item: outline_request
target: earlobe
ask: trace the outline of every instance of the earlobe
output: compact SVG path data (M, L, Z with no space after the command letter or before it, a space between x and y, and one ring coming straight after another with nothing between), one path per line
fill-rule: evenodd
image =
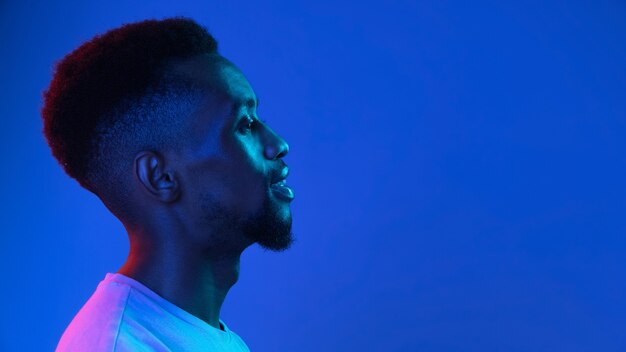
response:
M172 170L166 170L164 159L157 152L143 151L135 156L134 164L135 178L141 188L149 195L163 202L169 203L177 200L180 195L179 185L176 177Z

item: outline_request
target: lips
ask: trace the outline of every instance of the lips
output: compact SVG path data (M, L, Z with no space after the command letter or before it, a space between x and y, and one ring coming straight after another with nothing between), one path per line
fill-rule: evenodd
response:
M286 186L284 181L280 181L271 185L270 187L278 197L286 201L290 201L294 199L295 196L292 189Z
M270 187L278 197L286 201L290 201L294 199L294 195L293 190L286 185L286 178L289 173L288 167L284 167L281 171L280 175L274 181L270 186Z
M272 181L272 185L277 184L275 183L283 182L287 177L289 173L289 168L285 166L280 172L278 176Z

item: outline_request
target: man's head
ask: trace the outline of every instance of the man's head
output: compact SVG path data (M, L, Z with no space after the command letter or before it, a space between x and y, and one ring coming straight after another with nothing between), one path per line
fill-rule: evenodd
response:
M280 250L288 248L292 240L289 200L283 193L287 188L271 186L287 168L282 160L288 151L287 143L258 118L256 111L258 100L249 83L236 66L218 54L216 40L202 27L187 18L152 20L129 24L95 37L68 55L58 63L49 89L45 91L42 112L44 132L53 154L68 174L93 193L133 232L144 241L170 241L172 238L149 238L166 225L183 234L173 240L209 249L239 249L256 242L269 249Z

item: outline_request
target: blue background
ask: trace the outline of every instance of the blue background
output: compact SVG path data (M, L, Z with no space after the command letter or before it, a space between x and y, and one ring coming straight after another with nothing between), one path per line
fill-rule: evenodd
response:
M177 15L192 16L217 38L222 52L244 71L262 102L258 114L289 142L290 183L297 195L292 207L296 245L286 253L265 252L255 245L243 254L240 280L229 293L221 317L256 351L626 351L626 51L626 3L617 0L571 1L392 1L346 2L328 0L256 2L224 1L132 1L0 2L0 95L1 195L0 230L1 304L0 351L52 351L67 324L108 272L115 272L127 257L128 243L123 227L95 197L65 175L51 155L41 133L41 94L51 80L52 64L92 36L127 22Z

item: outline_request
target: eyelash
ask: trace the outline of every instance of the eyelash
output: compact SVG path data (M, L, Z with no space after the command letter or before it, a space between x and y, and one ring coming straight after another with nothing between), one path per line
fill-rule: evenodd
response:
M266 124L266 120L251 120L253 119L248 118L248 123L243 125L246 126L246 129L252 129L252 125L258 123L258 121L260 121Z

